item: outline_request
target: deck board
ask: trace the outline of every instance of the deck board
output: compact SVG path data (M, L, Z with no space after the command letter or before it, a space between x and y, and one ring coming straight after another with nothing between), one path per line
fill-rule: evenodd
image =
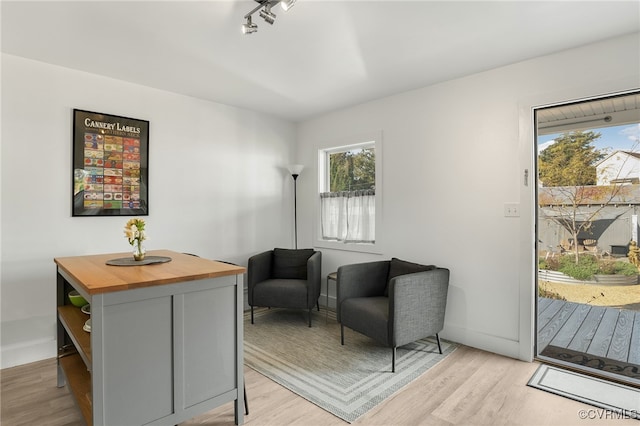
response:
M640 365L640 312L636 312L635 316L633 329L630 341L630 348L627 362L633 364Z
M610 359L626 362L628 358L630 346L630 336L632 335L634 316L634 311L622 310L619 313L616 325L606 357Z
M562 308L566 302L561 300L552 300L552 302L545 308L539 312L538 317L538 326L539 330L545 327L552 319Z
M565 303L551 319L547 323L544 329L538 333L538 344L545 348L561 329L571 315L577 308L578 304L574 303Z
M552 299L546 298L539 298L538 301L538 311L541 312L545 309L552 303Z
M568 347L578 330L593 306L582 304L578 304L577 308L573 312L559 331L550 343L551 344L558 347Z
M586 352L593 355L604 357L606 358L609 348L617 322L619 313L616 309L607 309L604 314L600 323Z
M590 310L568 347L570 349L581 352L586 352L597 330L605 311L605 307L597 307L593 306Z

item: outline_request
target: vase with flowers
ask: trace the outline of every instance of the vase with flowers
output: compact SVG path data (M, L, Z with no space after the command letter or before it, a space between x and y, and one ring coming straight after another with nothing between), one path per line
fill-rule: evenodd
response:
M145 220L138 218L132 218L127 223L124 230L125 236L133 247L133 254L134 260L139 261L143 260L145 256L145 249L142 243L147 237L145 231Z

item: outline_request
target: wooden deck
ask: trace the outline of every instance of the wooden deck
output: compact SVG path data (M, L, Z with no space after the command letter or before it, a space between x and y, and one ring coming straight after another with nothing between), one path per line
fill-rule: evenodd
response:
M544 298L538 298L538 353L542 352L547 345L551 345L631 364L640 365L640 312L564 301Z

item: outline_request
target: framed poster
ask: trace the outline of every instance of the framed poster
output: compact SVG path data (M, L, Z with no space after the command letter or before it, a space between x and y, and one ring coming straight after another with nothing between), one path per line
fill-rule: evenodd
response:
M148 195L148 161L149 121L75 109L73 109L73 137L72 216L142 216L149 214Z

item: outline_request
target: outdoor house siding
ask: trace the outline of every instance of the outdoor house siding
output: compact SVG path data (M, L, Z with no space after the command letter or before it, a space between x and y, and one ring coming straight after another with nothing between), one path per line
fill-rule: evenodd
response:
M627 180L633 183L638 183L640 176L640 153L623 151L615 151L600 162L596 167L598 185L607 185L620 180Z

